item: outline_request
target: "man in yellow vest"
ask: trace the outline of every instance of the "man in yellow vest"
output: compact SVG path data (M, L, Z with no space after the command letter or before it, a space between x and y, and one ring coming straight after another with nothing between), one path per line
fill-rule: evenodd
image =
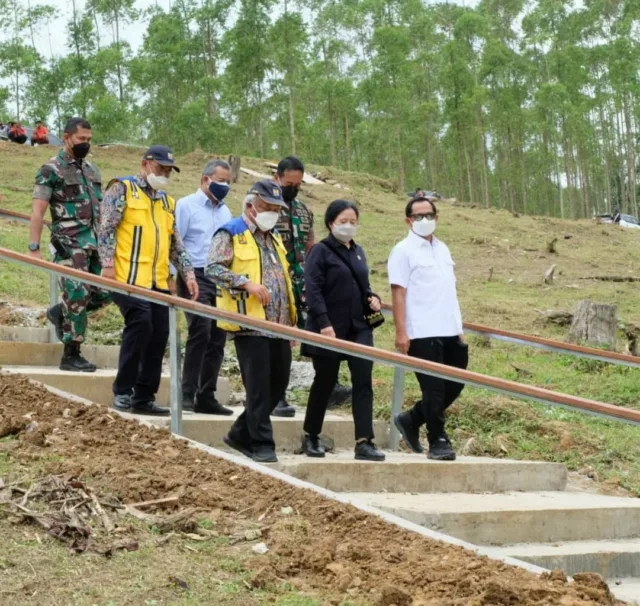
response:
M217 308L289 326L296 326L296 306L285 249L280 237L274 229L281 208L286 207L280 187L270 179L255 183L244 199L243 214L220 228L212 240L205 274L221 289L217 302ZM246 394L245 408L224 439L226 444L259 462L277 462L270 413L284 396L288 385L292 358L290 340L273 337L226 322L219 322L218 326L227 332L234 341Z
M164 191L173 170L179 172L170 149L164 146L153 146L144 153L140 172L136 176L117 178L111 181L103 198L99 239L99 249L102 265L102 276L125 283L169 294L170 262L177 268L194 300L198 298L198 288L193 268L181 239L174 226L175 201ZM127 295L113 292L112 298L124 317L125 325L122 337L117 374L113 387L114 407L118 410L141 414L168 416L170 411L155 404L155 396L160 385L163 359L169 335L169 313L167 307Z

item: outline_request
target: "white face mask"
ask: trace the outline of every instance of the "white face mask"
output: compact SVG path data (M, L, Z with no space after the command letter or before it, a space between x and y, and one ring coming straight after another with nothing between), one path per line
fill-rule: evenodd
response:
M349 223L345 223L343 224L334 224L331 231L335 238L344 243L348 243L353 239L355 235L357 230L357 226Z
M165 187L169 184L169 177L155 175L153 172L147 175L146 179L151 188L155 190L160 190Z
M436 221L424 218L413 222L412 226L412 230L418 235L422 237L428 237L435 231L436 227Z
M257 226L261 231L266 232L272 230L275 226L277 222L279 217L279 213L274 211L266 211L262 212L257 212L254 220Z

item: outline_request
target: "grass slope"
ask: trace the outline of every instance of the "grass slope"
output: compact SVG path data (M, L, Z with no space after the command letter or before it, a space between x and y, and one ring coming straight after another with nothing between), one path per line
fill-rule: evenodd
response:
M565 330L545 323L539 310L551 309L572 310L577 301L584 298L616 304L622 321L640 324L640 301L635 284L600 282L583 278L609 274L640 276L640 233L583 221L565 221L541 217L515 217L505 211L441 203L438 236L450 246L455 262L464 320L559 339L565 337ZM466 389L451 413L450 429L457 447L471 454L560 461L577 470L585 470L598 479L620 485L640 495L640 431L632 426L595 419L582 414L504 398L482 390ZM471 370L633 408L640 408L640 375L639 371L526 348L471 339ZM394 193L390 184L373 176L320 168L343 186L304 186L300 197L316 212L318 237L323 237L322 216L329 201L342 197L357 200L362 210L359 242L364 246L372 272L372 285L388 301L389 291L386 279L386 260L391 247L406 235L403 214L405 198ZM21 147L0 143L0 207L29 212L33 178L38 167L53 153L50 149ZM0 296L13 302L45 304L48 299L47 277L0 261ZM97 149L91 158L102 171L104 184L114 176L134 173L139 165L140 149ZM177 198L193 191L198 186L200 171L210 156L196 151L180 159L181 173L173 178L169 191ZM375 371L376 412L381 418L389 415L393 371L379 366ZM112 306L91 323L93 341L111 340L120 328L120 318ZM24 251L29 237L26 226L0 221L0 245ZM234 214L239 211L242 198L253 179L243 174L227 200ZM375 335L378 347L393 348L393 325L388 321ZM406 381L405 399L408 405L420 397L414 376ZM557 264L555 284L543 286L542 277L551 264ZM265 172L262 160L242 158L242 166ZM547 242L558 237L557 254L547 253Z

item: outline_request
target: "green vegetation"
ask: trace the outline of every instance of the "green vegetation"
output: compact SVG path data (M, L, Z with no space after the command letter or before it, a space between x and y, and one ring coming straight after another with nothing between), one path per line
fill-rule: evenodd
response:
M607 2L600 0L480 2L471 7L451 2L430 3L419 0L239 0L183 1L141 10L134 0L90 0L73 3L67 18L66 51L42 58L35 49L49 48L46 24L59 9L22 0L2 0L4 19L0 26L0 118L48 119L57 131L68 115L81 114L91 119L99 142L167 143L183 154L197 148L263 157L297 153L307 161L392 178L399 191L420 186L434 188L459 199L528 214L583 218L617 204L634 215L637 211L638 81L640 50L637 7L633 1ZM123 23L134 23L144 40L135 52L121 34Z

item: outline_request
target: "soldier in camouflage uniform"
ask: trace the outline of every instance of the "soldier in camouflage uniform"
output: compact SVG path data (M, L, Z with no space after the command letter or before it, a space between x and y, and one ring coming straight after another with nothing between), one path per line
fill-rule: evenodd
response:
M304 328L307 311L304 288L304 266L307 255L315 243L314 224L314 216L312 211L301 201L297 197L304 175L304 165L298 158L290 156L281 160L277 168L275 179L282 189L283 198L289 207L281 210L280 215L276 228L286 248L298 314L298 328ZM329 407L334 407L346 401L351 395L351 389L337 384L330 398ZM276 416L291 417L295 415L295 408L282 399L271 414Z
M97 231L99 224L100 203L102 199L100 173L93 165L84 160L89 151L92 134L90 124L82 118L72 118L66 125L64 133L64 146L58 155L42 166L36 175L32 210L29 251L32 256L41 258L40 243L46 210L50 209L52 219L51 232L51 243L55 251L53 262L100 276L101 270L97 249ZM87 326L87 312L100 308L109 301L109 294L105 291L71 279L61 278L62 302L48 310L47 317L55 326L58 337L64 344L64 351L60 366L62 370L94 372L96 367L81 356L80 347L83 342Z

